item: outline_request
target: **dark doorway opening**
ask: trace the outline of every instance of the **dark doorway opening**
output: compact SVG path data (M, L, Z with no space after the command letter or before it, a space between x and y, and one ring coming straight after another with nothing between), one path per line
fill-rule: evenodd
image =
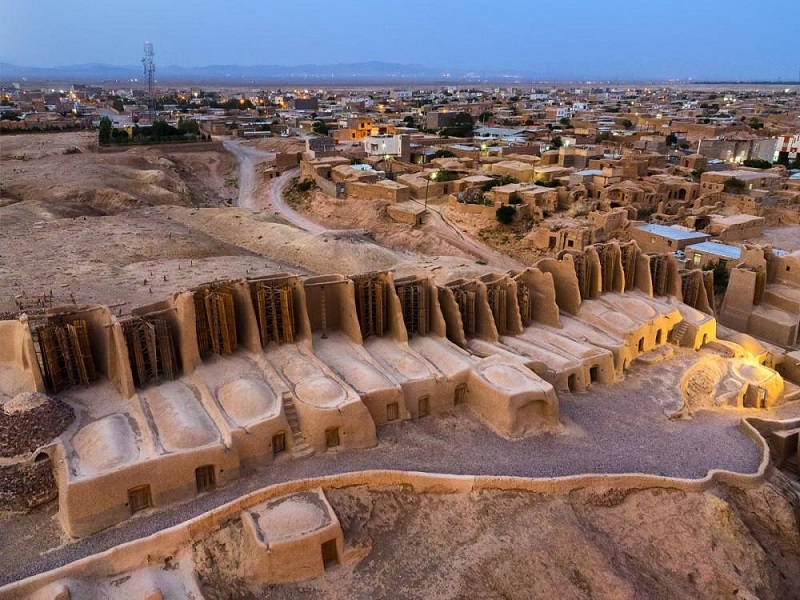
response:
M335 539L333 539L322 543L321 548L322 557L324 566L326 569L334 564L338 563L338 553Z

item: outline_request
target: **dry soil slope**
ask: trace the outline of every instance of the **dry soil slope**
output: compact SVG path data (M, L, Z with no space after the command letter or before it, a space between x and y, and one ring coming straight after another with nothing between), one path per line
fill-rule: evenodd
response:
M778 474L767 483L749 492L721 486L704 493L689 493L674 489L579 491L561 495L485 491L471 496L415 494L406 489L372 490L360 487L325 491L344 528L346 544L364 558L349 565L340 566L311 581L252 590L235 578L238 550L225 529L195 548L195 559L200 565L200 578L209 599L230 597L347 599L354 598L508 598L795 598L800 597L800 532L798 528L798 497Z
M31 211L36 219L116 214L134 208L169 204L183 206L215 206L230 201L236 194L235 183L237 172L236 160L225 151L175 152L156 146L135 146L122 152L100 153L95 152L96 134L89 132L74 133L3 136L0 159L0 215L6 220L25 220L25 211Z

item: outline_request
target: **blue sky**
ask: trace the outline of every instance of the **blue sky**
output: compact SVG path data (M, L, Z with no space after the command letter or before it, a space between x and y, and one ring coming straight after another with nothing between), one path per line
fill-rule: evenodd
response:
M376 0L312 0L228 2L149 0L55 2L47 0L0 0L0 60L34 67L95 62L138 66L145 39L154 42L157 64L191 66L218 64L321 64L372 61L415 63L444 69L486 71L520 71L544 78L659 78L772 79L797 80L800 75L800 6L796 0L776 0L764 5L752 1L682 0L652 2L648 0L523 0L493 1L407 0L389 3Z

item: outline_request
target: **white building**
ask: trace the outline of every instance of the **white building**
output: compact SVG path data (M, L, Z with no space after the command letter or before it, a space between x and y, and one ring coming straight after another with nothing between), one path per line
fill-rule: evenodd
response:
M398 100L409 100L413 97L413 93L409 90L394 90L390 92L390 98Z
M402 135L384 134L382 135L367 136L363 141L364 148L368 156L389 156L400 157L402 154Z

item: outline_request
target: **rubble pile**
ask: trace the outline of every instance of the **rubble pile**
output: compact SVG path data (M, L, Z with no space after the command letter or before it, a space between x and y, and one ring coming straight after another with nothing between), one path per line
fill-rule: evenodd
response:
M0 456L9 457L32 452L58 435L73 421L75 416L72 408L60 400L37 392L21 393L0 406Z
M35 462L22 462L11 465L0 466L0 510L27 510L58 497L58 492L52 469L51 461L48 459Z

